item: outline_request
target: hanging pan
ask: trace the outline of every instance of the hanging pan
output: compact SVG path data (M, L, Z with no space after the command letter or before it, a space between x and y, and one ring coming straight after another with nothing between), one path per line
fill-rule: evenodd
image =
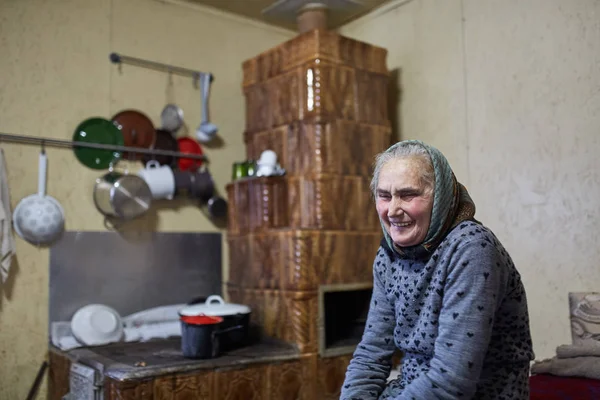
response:
M146 115L139 111L135 110L123 110L111 118L115 125L122 133L125 146L149 149L154 145L156 138L156 132L153 123ZM142 160L142 154L131 155L128 153L124 153L122 158L129 159L133 159Z

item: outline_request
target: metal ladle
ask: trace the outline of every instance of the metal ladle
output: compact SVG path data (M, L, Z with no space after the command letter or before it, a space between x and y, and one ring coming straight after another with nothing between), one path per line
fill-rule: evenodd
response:
M218 130L217 126L214 124L209 122L208 109L208 98L211 79L211 74L201 74L199 79L200 83L200 87L202 108L202 116L201 121L196 131L196 136L199 142L206 143L212 140L215 136Z

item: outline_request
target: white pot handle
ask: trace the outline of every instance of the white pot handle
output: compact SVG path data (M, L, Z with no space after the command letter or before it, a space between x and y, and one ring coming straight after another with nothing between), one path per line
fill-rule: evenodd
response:
M161 167L160 163L158 161L154 160L151 160L147 162L146 167L148 169L152 169Z
M221 305L225 303L221 296L217 295L210 295L204 303L208 305L215 302Z
M46 152L42 151L39 156L38 179L38 195L43 197L44 195L45 197L46 187L47 161Z

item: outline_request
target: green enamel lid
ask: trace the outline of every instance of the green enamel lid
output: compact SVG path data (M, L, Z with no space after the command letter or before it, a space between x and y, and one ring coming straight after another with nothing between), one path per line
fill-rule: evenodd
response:
M111 121L98 117L93 117L82 122L76 129L73 136L73 142L77 142L94 143L107 145L124 146L124 141L122 133ZM107 169L121 158L121 152L108 150L74 146L74 152L77 159L84 165L92 169Z

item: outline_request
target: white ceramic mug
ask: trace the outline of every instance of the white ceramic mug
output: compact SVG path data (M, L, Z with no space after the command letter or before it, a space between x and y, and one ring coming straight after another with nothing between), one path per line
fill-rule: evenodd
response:
M266 150L261 153L259 160L257 162L257 170L256 175L260 177L261 176L269 176L274 175L277 167L277 155L274 151L270 150Z
M154 199L172 199L175 192L175 181L172 169L168 166L161 166L159 162L155 160L152 160L147 163L145 168L139 171L138 175L144 179L150 188L152 195Z

